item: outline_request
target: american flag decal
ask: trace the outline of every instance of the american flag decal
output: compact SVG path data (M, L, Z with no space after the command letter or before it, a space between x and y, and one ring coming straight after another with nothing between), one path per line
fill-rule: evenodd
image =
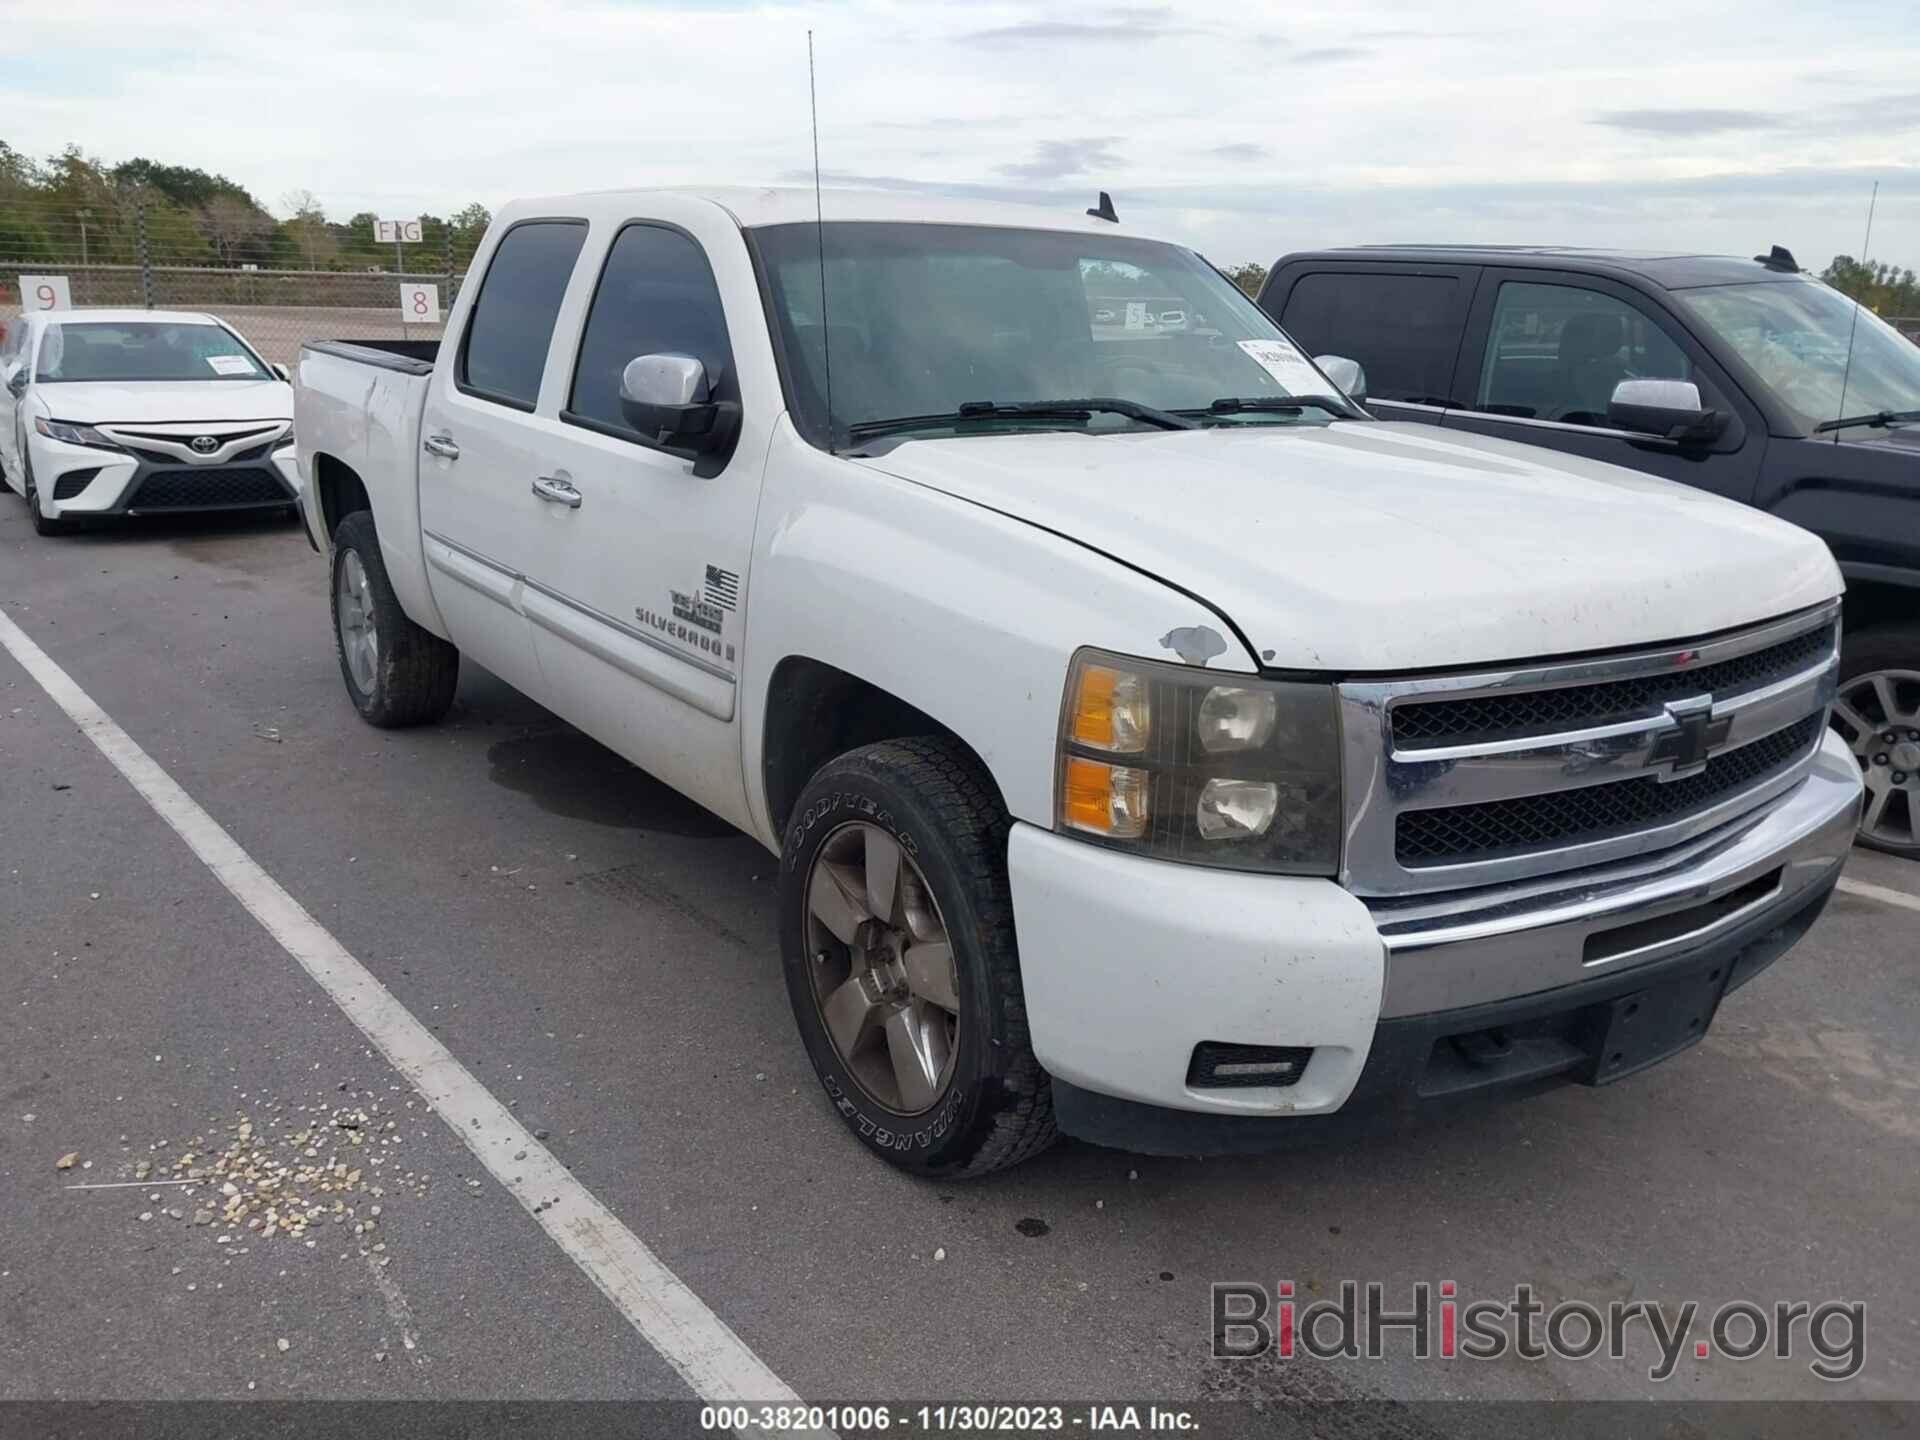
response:
M733 611L737 607L739 588L739 578L737 574L713 565L706 565L705 570L704 597L708 602L728 611Z

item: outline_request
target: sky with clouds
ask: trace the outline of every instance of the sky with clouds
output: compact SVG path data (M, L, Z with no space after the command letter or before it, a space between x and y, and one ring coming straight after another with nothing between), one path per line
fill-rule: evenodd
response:
M816 32L822 164L828 181L1082 207L1106 187L1126 221L1197 246L1224 265L1322 244L1405 241L1539 242L1754 253L1778 242L1816 269L1837 252L1859 254L1870 185L1882 182L1871 254L1920 269L1920 5L1913 0L1611 0L1572 7L1512 0L1217 5L858 0L838 4L533 0L332 0L292 5L181 0L0 0L0 138L34 155L75 143L110 161L140 155L225 172L277 210L291 191L312 190L333 214L447 212L470 200L628 185L811 182L805 33Z

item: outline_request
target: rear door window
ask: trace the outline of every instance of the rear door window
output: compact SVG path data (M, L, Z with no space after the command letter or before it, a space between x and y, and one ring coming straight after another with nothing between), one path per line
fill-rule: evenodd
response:
M622 230L610 248L585 324L566 419L633 434L620 407L620 386L625 366L638 356L667 353L689 355L703 362L711 392L724 399L735 396L730 346L719 292L705 254L693 240L679 231L655 224L635 223Z
M1486 413L1604 427L1612 391L1621 380L1639 378L1693 380L1702 384L1703 401L1714 404L1683 351L1658 323L1637 308L1607 293L1575 286L1506 282L1500 286L1473 407Z
M1466 280L1450 275L1372 273L1358 270L1311 273L1299 278L1288 295L1280 324L1311 355L1334 354L1357 360L1366 371L1369 399L1431 405L1446 405L1464 324Z
M463 336L457 375L460 388L479 397L531 412L535 405L556 318L588 227L582 221L527 221L513 227L500 242L490 262Z

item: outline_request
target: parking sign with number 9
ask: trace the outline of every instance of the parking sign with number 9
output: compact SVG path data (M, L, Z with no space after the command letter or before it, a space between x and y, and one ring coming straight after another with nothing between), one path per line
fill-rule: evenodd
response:
M19 286L23 308L30 311L46 311L72 308L69 281L67 276L46 276L20 275Z

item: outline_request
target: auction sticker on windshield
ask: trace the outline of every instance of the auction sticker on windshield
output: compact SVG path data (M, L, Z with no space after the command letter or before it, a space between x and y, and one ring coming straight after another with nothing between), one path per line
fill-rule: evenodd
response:
M254 369L253 365L246 357L237 355L214 355L206 357L207 363L215 373L224 376L251 375Z
M1326 389L1312 365L1293 347L1283 342L1253 339L1238 341L1238 346L1290 394L1312 394L1316 389Z

